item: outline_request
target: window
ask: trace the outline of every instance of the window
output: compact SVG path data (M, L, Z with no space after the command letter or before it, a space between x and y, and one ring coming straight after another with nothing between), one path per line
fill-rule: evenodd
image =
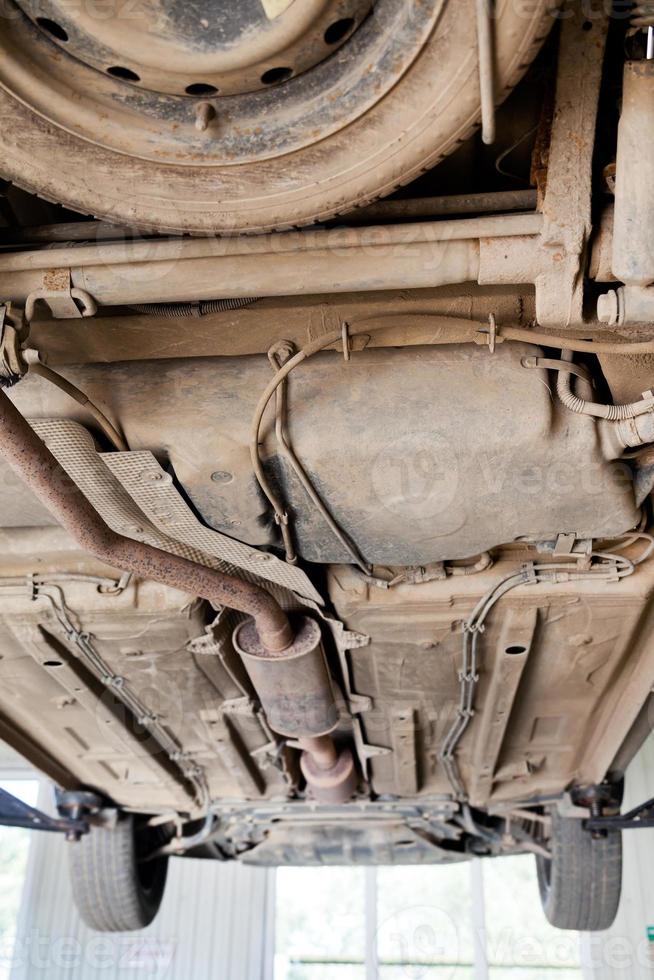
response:
M483 862L486 923L486 944L491 980L575 980L581 977L579 937L577 933L559 930L549 925L541 911L538 888L533 859L521 855Z
M376 904L376 952L379 980L456 980L469 977L474 960L470 876L467 862L447 865L379 868L376 874L377 897Z
M276 875L274 980L467 980L472 976L494 980L581 980L578 935L553 929L546 921L540 907L533 857L523 856L440 865L368 868L279 868Z
M365 980L365 887L364 872L359 868L286 868L277 870L276 898L275 980Z
M8 980L11 970L18 918L26 870L30 838L30 830L0 826L0 980ZM32 780L13 779L0 782L0 787L32 805L36 805L38 792L38 781Z

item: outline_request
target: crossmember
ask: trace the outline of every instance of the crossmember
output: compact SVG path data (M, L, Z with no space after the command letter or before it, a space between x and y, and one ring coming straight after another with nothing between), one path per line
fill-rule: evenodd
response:
M63 833L68 837L76 838L89 832L89 825L86 820L68 816L54 817L24 802L5 790L0 788L0 825L42 831Z
M613 830L627 830L649 828L654 828L654 797L623 814L592 817L584 821L584 828L590 832Z

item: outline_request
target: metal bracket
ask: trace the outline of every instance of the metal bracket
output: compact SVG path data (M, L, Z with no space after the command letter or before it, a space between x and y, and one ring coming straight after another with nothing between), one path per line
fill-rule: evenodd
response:
M64 833L68 839L75 839L89 831L89 823L84 819L69 816L59 817L53 817L25 803L6 791L0 788L0 825L35 830Z
M556 557L560 557L567 556L572 554L577 537L576 533L559 533L554 545L553 554Z
M371 697L350 692L348 695L348 707L351 714L360 714L369 711L372 706L372 699Z
M25 316L28 323L33 320L37 302L41 301L47 306L52 316L56 319L76 319L93 316L97 313L97 305L94 299L85 291L72 285L70 269L53 269L44 273L41 288L30 293L27 297L25 305Z
M10 387L22 378L27 370L27 364L23 356L22 345L27 340L29 329L22 312L10 303L0 305L0 387Z
M354 727L354 738L357 752L360 758L366 761L372 758L390 755L393 750L387 747L373 745L365 743L360 729Z
M548 554L559 557L568 556L573 556L579 561L585 561L590 558L593 548L592 539L580 538L576 532L558 532L556 539L536 542L536 549L539 554Z

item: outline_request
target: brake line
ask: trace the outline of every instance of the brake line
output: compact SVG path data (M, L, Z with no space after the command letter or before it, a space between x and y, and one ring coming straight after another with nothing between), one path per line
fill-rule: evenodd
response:
M314 506L321 515L334 535L339 541L366 578L371 578L371 566L367 564L344 530L340 527L322 500L293 449L286 428L286 415L287 381L283 381L276 390L276 415L275 426L276 438L295 474ZM286 511L278 522L282 533L287 559L290 564L295 564L297 560L290 532L288 515ZM275 346L268 351L268 358L274 370L278 371L284 362L283 357L284 353L292 354L291 346L283 343Z
M65 378L45 365L37 361L28 361L29 366L28 373L42 378L62 391L87 410L94 419L103 433L116 451L126 452L130 449L124 438L104 413L86 394Z
M537 346L553 347L576 352L622 354L654 354L654 342L631 342L619 343L578 340L521 328L505 327L493 328L492 339L487 325L459 317L445 317L433 314L411 314L407 317L390 314L360 321L355 324L342 324L340 329L329 332L306 345L281 366L264 390L255 409L250 432L250 455L253 471L260 487L273 509L275 521L280 528L288 562L295 564L297 559L291 537L288 509L269 481L262 462L260 450L261 427L269 402L294 369L310 357L337 343L341 342L344 357L348 362L350 355L349 338L359 335L366 335L372 331L389 329L394 321L433 322L440 328L446 325L469 328L475 331L474 335L463 339L449 340L442 336L432 339L431 344L470 343L494 345L506 341L522 342ZM344 544L345 533L334 520L324 502L320 501L319 509L337 538ZM350 542L345 546L364 575L371 577L371 567L361 556L355 545ZM298 460L296 473L315 506L317 494Z
M548 581L565 582L574 579L620 579L632 574L637 566L649 556L654 545L651 541L643 555L633 561L620 554L592 551L589 558L598 560L602 563L597 570L576 569L567 563L525 563L519 572L513 572L498 581L478 602L463 626L462 662L458 676L460 687L459 703L455 718L446 735L438 754L438 759L443 767L456 798L465 802L468 797L455 753L462 738L475 714L474 698L479 680L479 636L484 633L486 620L496 603L510 591L521 585L537 584Z

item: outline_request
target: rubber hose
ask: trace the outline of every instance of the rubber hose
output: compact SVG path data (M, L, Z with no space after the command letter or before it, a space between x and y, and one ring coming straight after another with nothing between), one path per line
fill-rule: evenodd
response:
M601 418L611 421L622 421L638 417L654 410L654 399L644 399L638 402L624 404L620 405L589 402L574 394L572 390L572 375L559 370L557 381L557 395L566 408L574 413ZM562 350L561 359L569 362L573 359L571 350Z

